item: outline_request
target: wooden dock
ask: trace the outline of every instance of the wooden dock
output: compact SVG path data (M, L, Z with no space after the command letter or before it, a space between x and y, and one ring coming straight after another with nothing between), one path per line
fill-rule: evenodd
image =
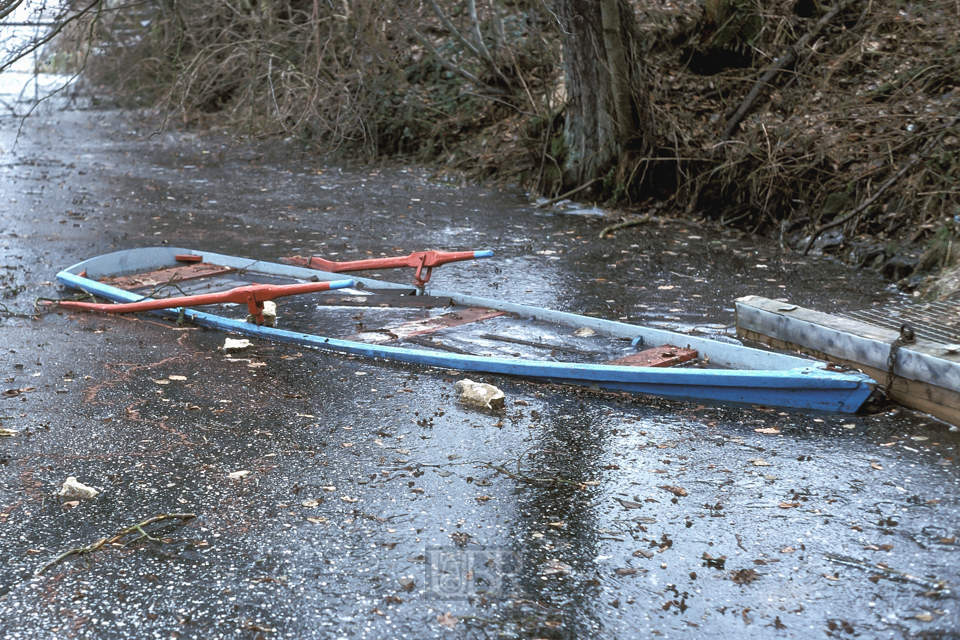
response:
M860 321L836 316L757 296L747 296L736 300L737 336L784 350L798 351L821 359L855 368L872 377L884 388L888 379L888 359L892 346L900 335L899 331L876 326ZM919 338L914 342L901 345L897 351L894 375L889 389L883 388L890 399L906 407L928 413L953 425L960 425L960 346L942 344Z

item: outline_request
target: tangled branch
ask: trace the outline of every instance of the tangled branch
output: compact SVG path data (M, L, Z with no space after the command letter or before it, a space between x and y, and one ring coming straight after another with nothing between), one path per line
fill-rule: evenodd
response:
M34 574L38 575L73 555L83 555L95 552L107 544L117 544L125 537L136 532L141 535L126 544L132 544L144 538L155 541L158 539L149 535L143 528L156 522L173 519L178 519L182 521L194 518L196 514L188 513L169 513L155 516L125 528L111 537L105 537L88 546L72 548L62 553L52 560L41 566Z

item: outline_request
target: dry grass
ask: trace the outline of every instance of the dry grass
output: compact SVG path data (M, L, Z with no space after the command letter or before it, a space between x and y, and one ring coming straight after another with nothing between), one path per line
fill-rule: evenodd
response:
M817 30L825 10L809 0L734 0L748 10L734 33L723 31L731 17L717 12L717 0L636 0L637 16L645 35L659 147L654 155L614 169L605 181L601 198L623 205L646 206L652 199L667 203L679 215L705 215L804 248L808 237L832 224L845 241L869 235L873 249L857 254L856 261L877 266L905 247L920 242L928 251L924 265L950 262L960 217L960 130L957 119L960 109L960 7L955 0L895 3L872 0L845 0L838 14ZM143 21L145 14L114 13L88 77L136 103L158 105L184 125L228 125L249 135L297 137L322 154L337 151L366 157L400 156L478 179L517 180L540 192L554 188L563 112L556 108L562 89L556 20L542 3L441 2L444 22L431 2L356 0L281 0L277 2L178 0L146 16L150 25L131 36L130 23ZM723 130L763 72L814 29L816 35L794 52L798 61L777 73L729 138ZM477 53L473 24L479 24L490 52Z

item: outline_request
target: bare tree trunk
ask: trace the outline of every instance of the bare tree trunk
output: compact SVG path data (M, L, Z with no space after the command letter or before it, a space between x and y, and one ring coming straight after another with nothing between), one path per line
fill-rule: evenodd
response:
M565 114L565 138L567 153L563 167L562 187L571 188L604 176L612 167L620 165L631 155L645 156L651 147L652 125L647 94L639 52L640 35L631 6L627 0L557 0L557 12L563 26L562 41L568 99Z

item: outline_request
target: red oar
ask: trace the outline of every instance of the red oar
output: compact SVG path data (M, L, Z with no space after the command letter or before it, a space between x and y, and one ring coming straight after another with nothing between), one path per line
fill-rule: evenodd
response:
M481 251L446 252L440 251L422 251L399 257L381 258L342 262L335 262L316 257L305 258L297 256L283 259L285 262L333 273L349 272L353 271L408 267L416 269L415 276L415 283L421 287L430 279L433 268L447 263L491 257L494 252L487 250Z
M208 294L160 299L146 299L133 303L104 304L73 301L61 301L57 303L60 307L109 313L126 313L173 308L225 303L247 304L250 313L258 324L263 324L263 302L282 297L350 287L355 284L351 279L342 281L301 283L286 285L275 285L255 284L238 287L228 291Z

